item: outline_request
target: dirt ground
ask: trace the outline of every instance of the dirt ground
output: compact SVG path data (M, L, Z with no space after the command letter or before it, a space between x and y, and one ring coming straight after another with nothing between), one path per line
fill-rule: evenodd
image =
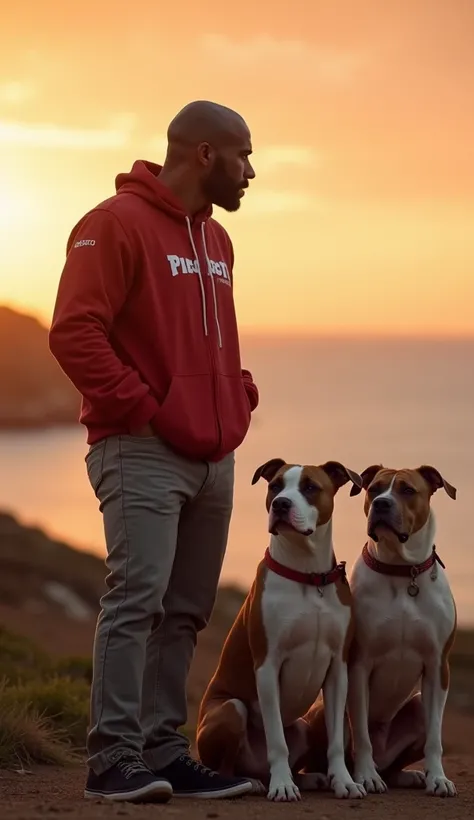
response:
M165 806L136 806L129 804L112 805L87 801L81 798L84 781L84 770L80 768L70 771L48 769L28 775L3 774L0 779L0 800L2 820L36 820L49 815L70 820L99 820L116 817L144 818L159 817L165 820L200 820L206 818L219 818L233 820L271 820L281 818L301 820L311 814L319 820L354 820L358 815L366 818L377 817L383 812L384 820L416 820L424 815L431 819L464 820L472 816L474 801L474 758L466 755L453 755L446 758L446 772L458 786L458 796L449 800L429 797L422 792L395 791L383 796L370 795L363 800L340 801L329 794L305 794L299 804L272 804L264 797L257 798L247 797L236 800L217 800L213 801L174 799Z
M129 804L112 805L87 801L82 798L85 770L81 765L68 770L51 768L36 769L31 773L0 772L0 815L3 820L36 820L50 815L62 820L99 820L117 817L144 818L159 817L165 820L202 820L206 818L220 818L224 820L271 820L281 818L301 820L311 814L318 820L353 820L359 816L366 818L377 817L383 812L384 820L415 820L424 815L430 819L465 820L471 816L474 803L474 719L455 713L448 713L445 720L444 735L446 773L458 787L458 797L450 799L433 798L416 791L394 791L382 796L371 795L362 800L339 801L328 793L304 794L301 802L296 804L272 804L264 797L259 798L247 797L236 800L219 800L211 801L174 799L165 806L136 806Z

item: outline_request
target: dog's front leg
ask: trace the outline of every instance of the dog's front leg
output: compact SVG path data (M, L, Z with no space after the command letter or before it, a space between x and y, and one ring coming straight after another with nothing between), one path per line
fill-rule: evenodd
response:
M422 680L421 694L425 718L426 734L426 740L424 750L425 764L426 790L428 794L441 797L454 797L457 793L454 783L447 778L444 772L442 761L443 750L442 745L442 725L444 712L448 691L443 685L440 667L439 663L434 662L426 666Z
M348 689L347 665L340 656L335 656L332 661L323 685L324 709L328 739L328 776L330 786L338 798L361 798L366 795L364 786L355 782L348 771L345 760L344 745L344 721Z
M387 786L377 772L373 758L372 744L370 739L368 718L369 712L369 671L365 666L362 660L352 662L349 668L349 684L348 699L349 715L353 737L354 753L354 780L365 788L366 792L375 793L383 793L387 791Z
M270 782L267 796L269 800L282 801L294 801L300 799L300 791L294 782L289 764L289 752L285 737L283 725L281 717L278 675L279 671L272 660L268 657L263 664L256 670L256 681L259 704L266 738L268 761L270 768Z

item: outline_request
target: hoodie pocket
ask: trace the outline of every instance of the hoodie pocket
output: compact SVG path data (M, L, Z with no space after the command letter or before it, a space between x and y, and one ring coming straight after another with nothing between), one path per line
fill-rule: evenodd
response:
M243 441L248 431L251 420L251 410L250 403L241 374L237 376L227 376L220 374L218 378L218 408L221 432L221 453L222 457L238 448Z
M159 436L179 453L189 458L206 460L219 446L219 429L216 416L214 397L214 389L212 376L207 374L174 376L165 398L152 422L153 427Z

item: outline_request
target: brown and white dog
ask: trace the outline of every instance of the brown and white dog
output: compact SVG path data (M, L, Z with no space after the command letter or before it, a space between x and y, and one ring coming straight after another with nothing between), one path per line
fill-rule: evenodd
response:
M364 470L362 474L369 541L354 566L350 580L355 620L355 635L351 649L348 704L354 744L354 779L363 785L367 792L385 792L388 786L425 788L428 794L444 797L456 795L456 787L445 775L442 760L442 723L449 685L449 654L456 632L456 609L444 568L435 550L435 522L431 504L432 494L442 487L453 500L457 491L431 466L397 470L375 465ZM424 758L425 772L415 772L403 768ZM355 485L350 494L357 495L361 490Z
M269 800L300 800L300 789L316 788L328 781L337 797L361 798L366 794L364 788L355 783L346 766L344 751L344 735L347 694L347 654L351 636L351 599L343 564L336 565L332 535L332 518L336 491L350 480L357 487L362 487L361 477L338 462L328 462L320 466L291 465L280 459L273 459L257 469L252 480L253 485L262 477L269 483L266 504L269 519L270 545L257 570L256 578L225 642L217 669L202 700L198 721L197 746L201 762L223 774L243 776L265 785ZM304 720L322 688L324 697L327 743L327 777L301 773L317 728L312 733L311 718Z

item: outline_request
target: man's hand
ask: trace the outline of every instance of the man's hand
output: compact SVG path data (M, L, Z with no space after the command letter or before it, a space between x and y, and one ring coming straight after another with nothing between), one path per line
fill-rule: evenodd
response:
M153 429L150 424L147 424L141 428L137 430L131 430L131 435L137 437L141 437L146 438L155 436L155 433Z

